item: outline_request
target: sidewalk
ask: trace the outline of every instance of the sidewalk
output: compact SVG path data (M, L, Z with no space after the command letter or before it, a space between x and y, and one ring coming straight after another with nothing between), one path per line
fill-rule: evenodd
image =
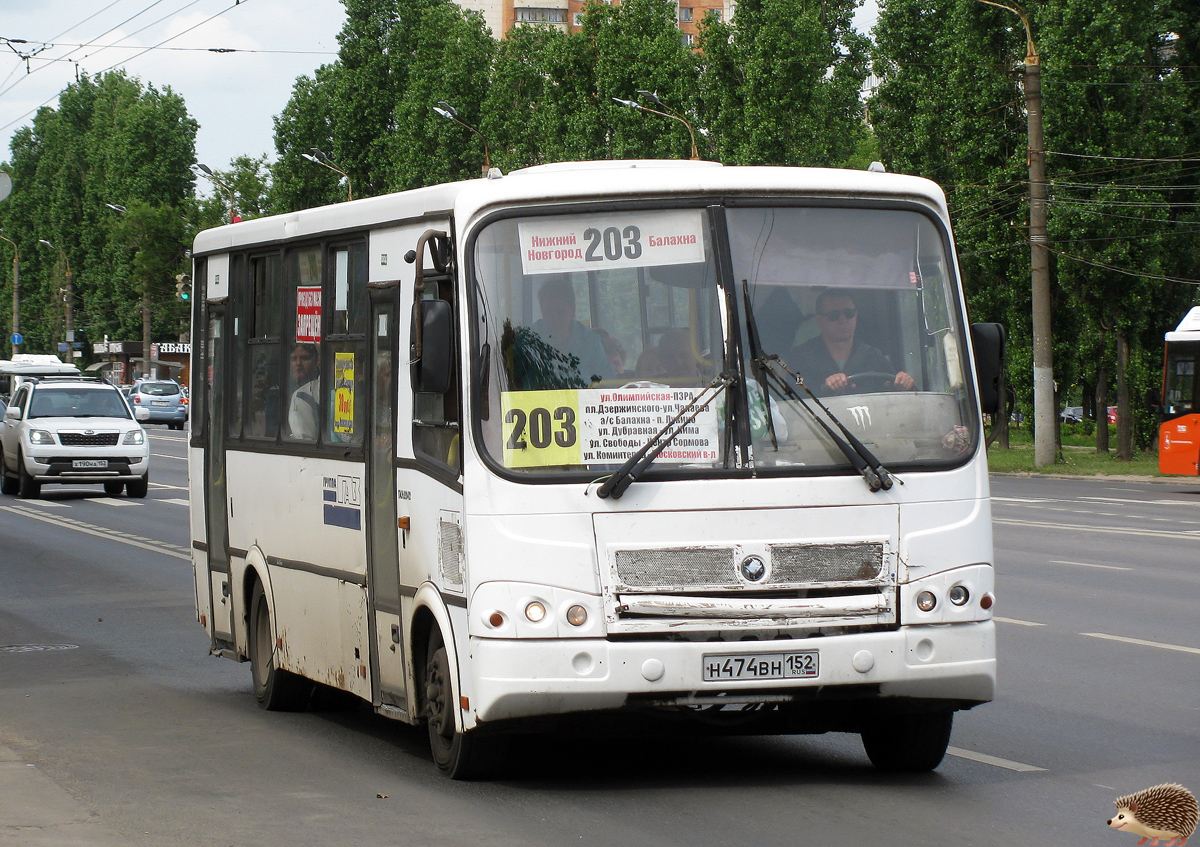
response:
M128 847L129 842L108 829L76 800L12 749L0 744L0 847L15 845L22 847Z

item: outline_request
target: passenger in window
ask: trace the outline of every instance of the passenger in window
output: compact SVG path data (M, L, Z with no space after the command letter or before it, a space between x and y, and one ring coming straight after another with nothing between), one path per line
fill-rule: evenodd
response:
M897 388L910 391L916 385L912 376L894 367L889 358L880 350L855 338L858 312L853 296L843 289L827 289L819 295L816 305L816 316L821 335L793 349L786 360L815 394L822 395ZM858 381L852 382L850 378L863 375Z
M318 430L319 414L319 386L320 370L319 347L312 343L302 342L295 345L289 357L290 385L294 386L289 404L287 419L287 434L290 439L305 441L315 441Z
M593 331L599 336L606 356L612 369L614 376L620 378L626 376L626 349L619 339L612 335L602 328L597 328Z
M647 348L638 359L637 376L641 379L669 379L693 381L701 375L696 358L693 354L690 333L687 328L675 328L664 331L655 347Z
M541 286L538 295L542 316L532 327L533 331L552 347L578 362L573 364L585 385L614 377L614 371L605 353L603 345L597 334L575 320L576 306L574 289L566 277L554 276Z

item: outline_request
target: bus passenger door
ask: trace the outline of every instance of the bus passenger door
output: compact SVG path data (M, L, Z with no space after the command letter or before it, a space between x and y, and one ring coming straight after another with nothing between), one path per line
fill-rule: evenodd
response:
M404 670L403 630L401 620L395 466L396 326L398 284L371 290L371 384L367 458L367 483L370 494L367 513L368 533L369 590L372 628L372 688L378 699L374 705L406 710L408 703Z
M228 548L227 484L225 446L225 392L218 388L226 383L226 350L224 305L210 303L208 310L206 348L208 380L206 433L207 442L204 453L206 537L213 644L214 649L233 648L231 575Z

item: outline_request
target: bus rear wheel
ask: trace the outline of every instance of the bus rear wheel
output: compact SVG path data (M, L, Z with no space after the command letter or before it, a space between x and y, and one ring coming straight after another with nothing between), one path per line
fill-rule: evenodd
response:
M941 762L949 745L953 720L953 711L941 711L931 713L903 714L880 719L879 725L862 731L861 738L869 759L878 770L890 772L922 772L934 770Z
M439 770L451 779L466 780L485 778L492 775L498 770L507 748L507 740L503 737L482 735L478 732L462 732L457 729L455 715L458 699L447 651L440 631L435 628L428 642L422 690L423 707L433 759Z
M307 707L308 689L304 679L278 667L275 657L275 642L272 630L269 605L261 584L256 584L252 596L249 641L250 660L256 700L261 708L273 711L301 711Z

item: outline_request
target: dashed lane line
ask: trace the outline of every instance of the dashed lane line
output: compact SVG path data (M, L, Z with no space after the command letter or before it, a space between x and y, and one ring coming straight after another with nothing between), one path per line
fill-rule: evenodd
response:
M30 509L12 506L0 506L0 510L11 512L35 520L47 523L59 528L73 530L86 534L190 562L191 555L179 549L137 536L120 534L72 519L57 515L52 516L40 514Z
M1036 772L1043 772L1047 769L1032 765L1026 764L952 746L947 748L947 754L957 757L1014 771L1027 773Z
M1131 571L1135 569L1130 567L1106 565L1101 564L1059 560L1051 560L1051 563L1056 564L1102 569L1121 571Z
M1040 627L1046 625L1043 623L1035 622L998 616L994 616L993 620L997 622L1006 623L1023 626L1032 627Z
M1081 633L1081 635L1096 638L1132 644L1200 655L1200 648L1191 647L1114 635L1102 633Z
M151 455L154 457L163 458L182 461L187 461L187 457L176 456L165 454L152 453Z
M168 499L160 499L156 502L175 504L175 505L190 506L190 500L181 498L172 498Z
M1085 532L1095 534L1109 534L1176 539L1191 538L1191 533L1187 531L1170 532L1130 527L1105 527L1101 526L1068 524L1042 521L1029 521L1001 518L993 518L993 524L1022 527L1034 527L1042 529Z

